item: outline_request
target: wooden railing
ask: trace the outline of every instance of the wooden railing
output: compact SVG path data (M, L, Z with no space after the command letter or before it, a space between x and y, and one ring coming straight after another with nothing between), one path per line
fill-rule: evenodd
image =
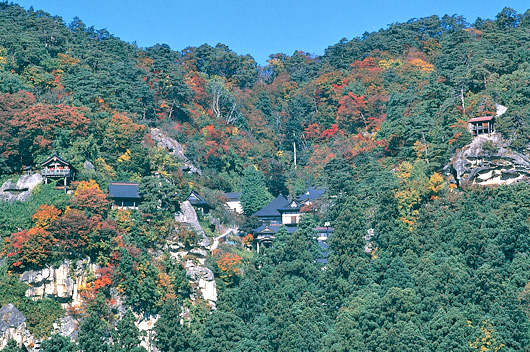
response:
M50 169L46 168L41 170L41 174L44 176L55 176L66 177L71 175L71 170L69 169Z

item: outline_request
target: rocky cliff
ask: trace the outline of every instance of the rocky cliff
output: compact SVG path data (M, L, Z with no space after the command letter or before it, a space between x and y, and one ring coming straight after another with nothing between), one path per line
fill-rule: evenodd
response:
M14 339L19 344L29 348L33 347L34 343L34 339L33 337L26 328L26 317L11 303L0 308L0 350L5 347L10 339Z
M152 128L150 131L151 138L156 141L158 146L167 149L170 154L174 155L177 159L181 161L181 170L187 172L202 175L201 170L194 166L192 162L186 156L184 153L184 150L181 144L174 139L169 137L166 132L156 128Z
M512 183L528 179L530 175L530 159L522 153L511 149L508 142L499 135L495 133L491 135L482 135L475 137L471 143L463 148L453 156L450 163L444 169L447 175L451 175L458 186L471 184L488 185L512 184Z
M17 201L26 201L30 196L32 191L35 187L43 182L43 177L38 173L34 173L36 174L22 176L16 183L11 180L6 181L0 188L0 200L12 202Z
M25 295L35 300L46 297L53 298L62 303L64 309L71 305L75 306L81 304L80 290L86 285L88 275L96 272L98 266L87 260L79 260L73 263L67 259L56 268L49 266L37 271L30 270L23 273L19 280L28 284L29 287Z

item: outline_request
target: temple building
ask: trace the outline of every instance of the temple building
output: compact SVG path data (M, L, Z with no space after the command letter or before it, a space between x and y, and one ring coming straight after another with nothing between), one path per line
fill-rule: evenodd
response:
M66 160L60 156L56 153L45 160L41 165L41 173L44 179L45 184L47 184L49 179L55 179L59 180L63 182L65 192L67 191L67 187L68 183L74 180L75 175L76 171L74 167Z
M240 199L241 193L230 192L229 193L225 193L225 197L227 198L226 204L225 202L227 208L232 211L241 214L243 213L243 210Z
M192 190L190 194L185 200L185 201L189 201L191 205L202 213L203 215L208 213L212 208L204 199L199 193L193 190Z
M132 182L111 182L109 185L109 193L108 197L113 203L112 208L131 209L138 209L138 206L142 203L142 198L139 194L138 189L138 183Z
M469 129L474 137L479 135L492 134L495 130L495 116L485 116L483 117L471 118L468 122Z
M255 245L257 250L264 246L269 247L272 243L275 234L277 233L281 226L284 226L289 234L295 232L303 214L314 206L316 201L320 199L327 190L323 188L313 188L309 187L305 193L293 199L287 199L281 194L260 210L252 215L262 221L262 225L252 230ZM327 227L318 227L314 229L318 232L318 238L319 242L325 242L329 234L334 230L327 223Z

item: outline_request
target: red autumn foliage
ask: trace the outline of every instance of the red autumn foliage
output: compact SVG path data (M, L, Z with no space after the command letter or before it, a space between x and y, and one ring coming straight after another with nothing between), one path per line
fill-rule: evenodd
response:
M18 138L34 148L50 148L53 138L54 133L58 128L70 130L73 135L85 135L89 121L77 108L64 105L50 105L36 104L25 109L16 111L9 123L18 130Z
M22 231L12 234L11 238L7 241L7 257L13 260L12 265L16 267L23 265L30 265L39 266L44 264L53 253L54 238L51 233L42 228L31 228L30 230Z
M337 124L333 124L331 128L326 130L322 131L321 136L323 138L330 138L335 135L339 132L339 129Z
M107 212L109 204L106 195L100 188L98 184L93 180L88 181L83 181L79 183L75 191L74 196L72 199L72 205L76 208L80 210L85 210L92 214L96 214L103 215Z
M85 215L85 213L76 209L69 209L53 223L51 230L57 242L59 249L66 252L71 251L81 251L89 245L90 234L95 230L100 221L101 217L94 217L90 219Z

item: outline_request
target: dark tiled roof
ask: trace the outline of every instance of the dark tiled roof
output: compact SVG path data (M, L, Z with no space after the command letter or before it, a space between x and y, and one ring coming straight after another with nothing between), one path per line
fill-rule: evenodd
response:
M229 193L225 193L225 197L229 199L230 200L240 200L240 197L241 193L231 192L227 192Z
M252 229L252 232L256 233L260 233L266 229L270 230L270 232L268 231L264 232L264 234L268 233L273 234L277 233L279 230L281 226L285 226L286 229L288 233L294 233L299 228L295 227L291 227L280 224L274 224L270 225L262 225L256 229Z
M298 201L294 200L293 200L288 203L288 204L281 208L276 209L280 212L280 213L286 211L293 211L300 210L301 206L301 205Z
M43 166L47 164L51 161L52 161L55 156L59 162L60 161L66 165L70 165L70 163L59 155L59 154L55 152L54 154L49 157L43 162L40 164Z
M326 189L324 188L315 188L309 187L307 191L303 194L299 196L298 196L297 200L300 201L305 201L309 199L311 200L315 200L320 198L326 191Z
M192 205L197 206L209 206L205 200L195 191L191 191L190 195L185 199L190 202Z
M141 198L138 192L138 183L128 182L111 182L109 185L109 198L124 198L137 199L141 199Z
M253 216L260 217L266 217L275 216L279 217L282 215L276 210L285 206L289 203L286 198L281 195L281 194L273 200L267 205L253 214Z

